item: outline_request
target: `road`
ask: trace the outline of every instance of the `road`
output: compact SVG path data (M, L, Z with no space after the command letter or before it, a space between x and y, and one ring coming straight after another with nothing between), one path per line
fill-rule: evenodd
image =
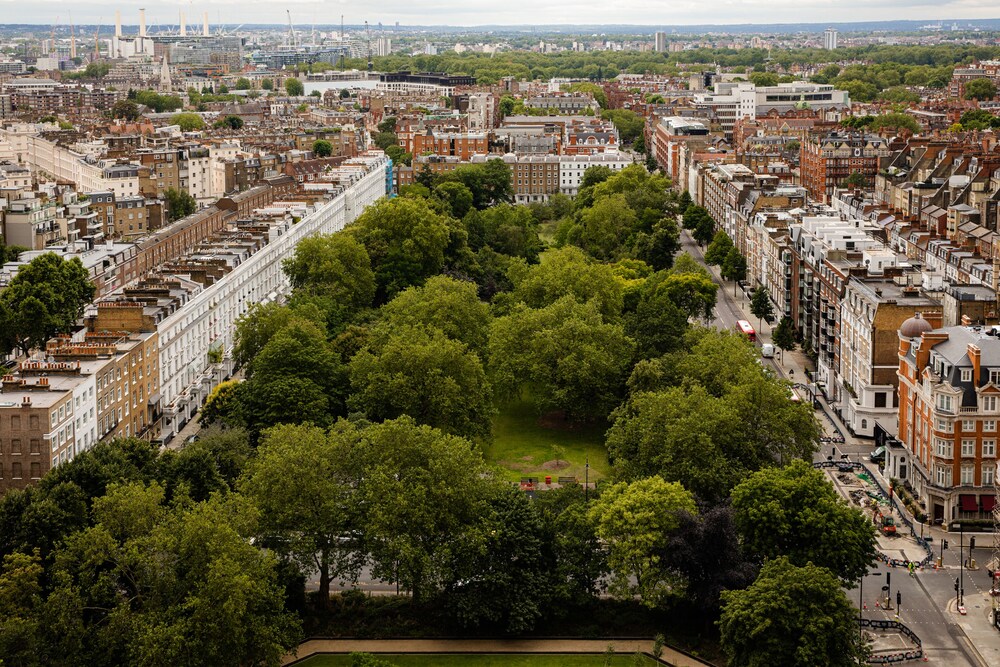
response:
M921 639L930 663L955 667L1000 667L1000 634L995 633L985 621L973 627L978 630L981 625L987 632L975 632L976 649L962 626L954 604L954 580L959 577L958 536L928 527L927 533L933 536L935 545L940 545L942 539L948 539L951 546L944 554L944 568L938 571L926 570L911 578L904 568L891 568L882 564L871 571L880 573L866 578L864 587L865 617L895 619L896 593L900 594L902 605L899 620L911 628ZM733 329L737 320L745 319L756 325L760 324L749 312L749 298L738 289L735 297L733 284L720 278L717 268L706 266L720 287L712 325L724 329ZM818 414L827 435L840 434L845 436L845 443L821 446L815 460L824 460L829 456L846 454L853 460L864 460L874 447L871 440L854 438L826 405ZM965 594L970 619L975 622L974 614L985 616L987 604L984 594L991 585L983 568L976 572L965 572ZM811 362L802 353L786 353L780 358L763 361L779 375L791 381L804 381ZM703 251L685 229L681 231L682 249L704 265ZM890 580L891 612L874 605L882 592L888 572ZM977 535L977 552L980 562L987 557L990 535ZM765 321L757 330L759 343L770 342L771 328ZM856 603L859 599L858 587L848 591L849 598Z

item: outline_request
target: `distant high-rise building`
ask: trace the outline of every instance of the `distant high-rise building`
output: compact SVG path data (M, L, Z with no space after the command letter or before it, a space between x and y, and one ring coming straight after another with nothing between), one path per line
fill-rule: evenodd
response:
M838 31L833 28L829 28L824 31L824 40L823 38L824 49L829 50L834 50L838 48Z
M665 52L667 48L666 32L659 31L655 33L654 44L654 50L657 52Z

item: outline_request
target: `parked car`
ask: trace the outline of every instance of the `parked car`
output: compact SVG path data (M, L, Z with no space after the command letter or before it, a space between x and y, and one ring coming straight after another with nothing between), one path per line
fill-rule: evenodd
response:
M884 463L886 454L885 447L881 446L874 449L869 456L870 462L878 464Z
M775 350L774 345L769 343L764 343L761 348L761 356L764 358L773 358L775 355Z

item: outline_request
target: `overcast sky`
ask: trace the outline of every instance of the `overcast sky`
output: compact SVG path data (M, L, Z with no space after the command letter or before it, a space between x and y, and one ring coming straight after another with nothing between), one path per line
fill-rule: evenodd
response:
M378 3L356 0L296 0L288 3L269 0L212 0L208 2L162 3L155 0L35 0L0 0L0 23L68 24L71 11L76 24L100 23L113 25L115 9L121 9L125 25L138 23L137 8L146 6L147 24L176 24L181 10L186 12L188 24L198 23L207 9L211 23L285 23L288 8L296 25L339 23L342 12L346 22L392 25L475 25L494 24L517 25L564 24L639 24L654 27L697 24L831 22L906 19L926 20L1000 18L1000 7L990 0L877 0L717 0L567 0L386 0Z

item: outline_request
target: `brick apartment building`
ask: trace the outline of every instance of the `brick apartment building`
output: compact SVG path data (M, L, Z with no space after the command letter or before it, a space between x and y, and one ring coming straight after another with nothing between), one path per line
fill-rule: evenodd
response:
M909 483L933 520L948 522L957 520L990 518L995 502L994 486L997 464L997 425L1000 418L1000 341L993 327L953 327L935 329L924 319L917 316L903 323L899 330L899 381L898 438L902 445L888 448L887 473Z
M859 174L865 180L861 187L868 189L874 188L876 175L880 166L880 160L889 156L888 144L881 136L850 133L832 133L822 136L810 137L802 141L800 151L801 184L806 188L813 199L825 203L831 200L835 188L840 187L853 174Z

